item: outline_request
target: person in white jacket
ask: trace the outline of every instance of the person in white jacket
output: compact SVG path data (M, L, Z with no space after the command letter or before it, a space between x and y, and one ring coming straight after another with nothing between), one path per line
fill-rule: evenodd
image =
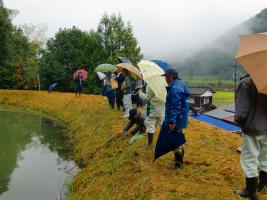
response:
M161 126L164 120L165 114L165 102L164 102L155 96L154 92L152 90L148 85L146 88L146 93L140 92L139 95L146 103L150 102L150 112L147 116L145 123L147 129L148 141L148 147L151 147L153 142L154 132L155 134L155 128L157 124Z

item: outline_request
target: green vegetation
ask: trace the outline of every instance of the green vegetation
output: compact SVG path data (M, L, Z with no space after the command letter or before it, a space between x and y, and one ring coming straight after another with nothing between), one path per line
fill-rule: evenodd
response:
M50 38L44 46L43 37L41 41L32 37L32 31L39 31L38 35L42 34L40 30L36 30L36 26L22 26L22 28L18 28L12 24L11 18L14 12L5 7L2 0L0 0L0 88L13 89L37 89L40 85L42 89L46 90L50 84L57 82L57 89L63 91L70 91L74 89L73 74L77 69L86 69L89 73L89 78L86 82L84 91L90 93L100 93L100 83L93 73L94 68L101 63L105 63L118 64L118 56L126 57L136 64L143 56L137 40L134 36L133 29L129 22L125 24L121 16L113 14L111 15L104 14L99 23L97 30L83 31L75 27L59 29L54 38Z
M201 77L193 76L186 76L182 77L183 82L184 81L191 87L209 87L215 90L233 91L234 89L234 81L230 80L223 80L216 76L205 76Z
M234 92L228 91L216 91L216 92L213 98L213 104L218 107L224 105L230 105L234 103Z
M47 41L47 47L42 52L42 56L40 60L40 67L42 88L44 89L48 88L48 85L54 82L59 83L58 88L62 91L69 91L73 90L74 86L72 75L77 69L86 69L89 73L89 78L86 82L85 90L89 93L100 93L100 83L97 78L92 74L96 66L102 63L106 63L117 64L119 55L120 56L126 57L137 63L142 57L137 41L134 36L132 28L130 24L125 25L121 16L113 15L109 16L105 14L100 21L97 31L91 30L90 32L82 31L75 27L67 29L61 29L56 33L55 38L52 38Z
M21 29L17 27L12 24L11 19L15 12L5 7L2 0L0 2L0 66L0 87L3 88L28 89L33 89L37 87L37 54L39 47L38 41L29 41Z
M140 47L138 46L138 42L133 33L133 29L130 23L125 24L120 14L118 16L114 15L109 16L106 14L104 14L99 23L96 34L100 37L104 52L105 57L104 58L107 63L117 64L118 60L118 57L127 57L132 62L136 64L142 59L143 55L140 53L141 51Z

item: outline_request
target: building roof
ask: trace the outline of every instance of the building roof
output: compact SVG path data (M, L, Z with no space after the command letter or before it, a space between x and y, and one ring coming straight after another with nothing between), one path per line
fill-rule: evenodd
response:
M227 105L220 107L216 109L205 113L205 115L219 119L223 120L227 118L233 117L235 113L235 106L233 105Z
M211 93L215 93L216 92L212 89L208 87L189 87L190 96L191 95L203 95L205 92L210 91Z

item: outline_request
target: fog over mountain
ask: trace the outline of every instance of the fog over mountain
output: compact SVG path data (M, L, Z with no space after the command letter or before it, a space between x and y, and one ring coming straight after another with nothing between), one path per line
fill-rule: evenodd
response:
M209 75L215 75L223 79L231 79L234 70L233 66L235 55L237 51L239 42L239 35L242 35L256 33L267 32L267 8L256 15L243 23L232 29L197 52L184 60L177 59L174 61L179 67L183 74L192 75L202 76Z

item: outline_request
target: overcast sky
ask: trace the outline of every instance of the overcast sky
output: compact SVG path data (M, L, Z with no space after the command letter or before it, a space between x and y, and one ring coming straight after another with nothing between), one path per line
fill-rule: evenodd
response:
M260 12L262 9L267 8L267 0L4 0L6 7L19 10L19 14L14 20L15 24L31 23L36 24L46 23L48 27L48 37L52 37L57 32L60 27L71 27L74 25L84 30L96 29L102 15L106 12L109 14L116 13L120 13L125 21L130 21L133 27L136 36L142 49L143 54L148 58L164 58L175 55L182 51L187 54L211 42L225 32Z

